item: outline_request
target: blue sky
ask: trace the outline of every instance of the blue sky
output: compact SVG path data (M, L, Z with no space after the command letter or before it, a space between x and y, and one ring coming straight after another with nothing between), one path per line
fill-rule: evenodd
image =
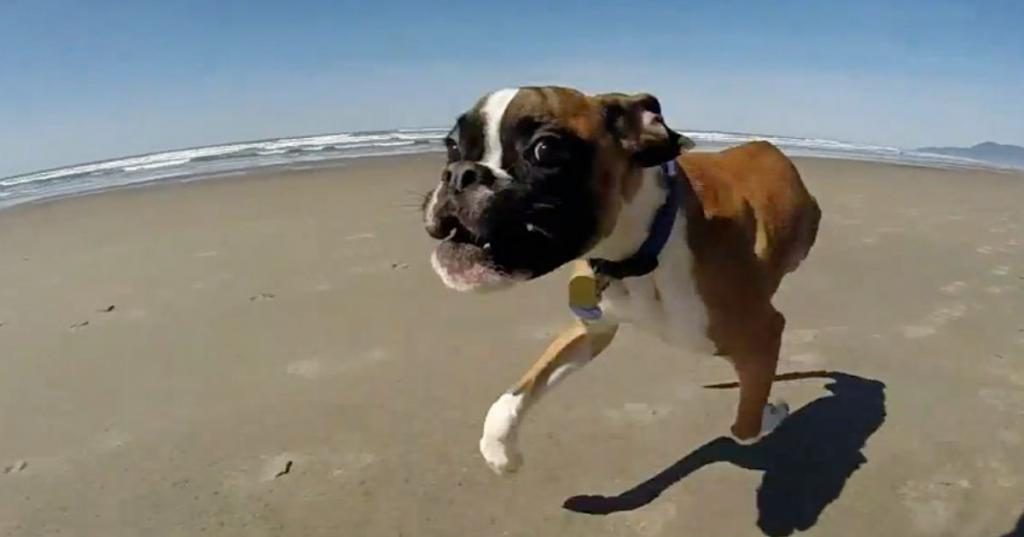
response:
M480 2L188 0L3 0L0 4L0 176L73 163L170 148L309 133L445 124L489 88L553 82L592 91L643 90L660 96L671 124L682 129L726 130L812 136L909 147L938 144L970 144L988 139L1024 145L1024 1L967 1L645 2Z

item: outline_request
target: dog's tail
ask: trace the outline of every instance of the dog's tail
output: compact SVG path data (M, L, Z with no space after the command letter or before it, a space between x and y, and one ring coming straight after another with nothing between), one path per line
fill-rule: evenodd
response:
M791 372L776 375L773 380L776 381L784 381L808 379L821 378L832 378L834 373L826 370L816 370L814 371ZM705 389L730 389L739 387L739 382L727 382L703 385Z

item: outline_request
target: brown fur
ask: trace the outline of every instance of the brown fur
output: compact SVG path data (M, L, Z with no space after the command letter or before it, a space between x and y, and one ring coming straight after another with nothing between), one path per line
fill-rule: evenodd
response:
M808 192L792 162L770 143L753 142L715 153L687 153L677 159L688 180L683 186L688 194L682 210L687 219L688 243L694 255L694 279L708 313L708 336L717 346L717 354L729 358L737 373L740 398L732 431L740 439L753 438L761 432L761 417L774 380L788 378L775 376L785 319L772 305L771 300L783 276L794 269L807 254L815 241L820 215L818 204ZM589 336L594 357L607 347L616 331L590 332L578 323L555 340L512 390L533 400L552 372L573 358L576 348ZM631 174L603 178L627 185Z
M792 162L768 142L753 142L715 153L689 153L678 158L694 194L687 198L685 211L688 222L688 241L694 256L694 276L709 317L708 337L716 344L719 353L732 361L740 381L741 399L733 431L739 438L749 438L759 433L762 408L767 400L775 373L785 319L773 306L771 300L784 274L793 270L807 254L815 239L821 213L816 200L809 194Z

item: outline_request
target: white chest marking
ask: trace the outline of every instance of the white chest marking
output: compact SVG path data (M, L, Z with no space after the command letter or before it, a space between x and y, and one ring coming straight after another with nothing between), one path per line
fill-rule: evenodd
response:
M640 329L658 337L670 345L689 351L704 353L711 353L715 349L707 335L708 319L706 307L697 290L693 272L693 255L687 243L686 219L680 214L676 218L670 238L659 256L659 268L647 275L613 282L603 293L601 307L611 319L636 325ZM665 191L660 185L659 168L646 169L642 188L633 201L623 208L613 233L599 244L591 255L612 259L622 259L632 254L647 236L653 216L665 199Z
M502 169L502 146L500 132L502 119L509 104L517 94L519 90L514 88L498 90L490 94L486 99L481 109L484 125L485 146L483 155L479 163L490 168L499 177L508 177L508 173Z

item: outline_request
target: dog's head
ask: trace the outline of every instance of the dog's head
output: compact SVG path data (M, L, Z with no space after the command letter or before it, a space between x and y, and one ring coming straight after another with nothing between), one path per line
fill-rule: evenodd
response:
M649 94L608 94L588 96L573 89L554 87L533 87L501 90L488 94L458 119L445 141L449 155L438 186L427 196L424 210L426 233L440 241L432 257L433 267L447 286L461 291L490 289L541 276L586 253L615 227L620 207L639 189L640 170L672 160L684 149L692 148L692 141L665 126L658 100Z

